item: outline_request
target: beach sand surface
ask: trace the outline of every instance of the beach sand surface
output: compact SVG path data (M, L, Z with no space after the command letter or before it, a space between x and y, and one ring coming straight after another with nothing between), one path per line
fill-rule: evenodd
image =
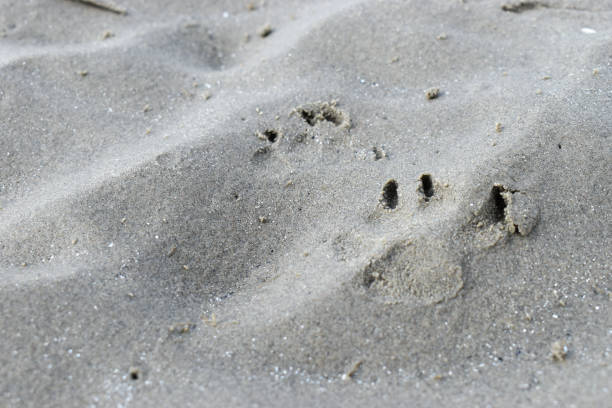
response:
M196 1L126 0L84 2L64 0L0 0L0 407L292 406L479 406L604 407L612 402L612 196L612 0L526 2L495 0Z

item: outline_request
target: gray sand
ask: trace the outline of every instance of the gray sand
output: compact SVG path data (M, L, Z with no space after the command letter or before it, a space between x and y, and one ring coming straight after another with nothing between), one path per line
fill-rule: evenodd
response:
M0 407L288 406L610 406L612 387L612 212L610 184L612 177L612 1L549 0L545 3L464 0L408 1L187 1L116 0L125 15L69 0L1 1L0 21Z

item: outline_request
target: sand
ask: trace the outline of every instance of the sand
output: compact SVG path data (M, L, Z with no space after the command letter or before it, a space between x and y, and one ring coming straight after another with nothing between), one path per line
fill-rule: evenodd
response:
M356 1L98 1L103 7L66 0L1 1L0 21L0 407L298 406L610 406L612 387L612 267L611 263L612 1Z

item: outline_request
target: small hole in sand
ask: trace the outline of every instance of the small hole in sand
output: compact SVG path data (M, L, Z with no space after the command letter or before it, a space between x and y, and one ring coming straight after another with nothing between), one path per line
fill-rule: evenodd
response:
M434 195L434 187L432 178L430 174L422 174L420 178L421 184L421 188L422 192L424 195L426 200L427 200Z
M316 122L315 119L315 112L311 110L302 109L298 110L298 111L300 115L310 126L314 126Z
M307 122L311 126L315 126L317 123L326 121L338 126L348 126L350 122L347 116L340 110L335 107L335 102L329 103L326 102L322 103L318 103L310 105L306 107L299 107L295 109L302 119Z
M131 379L134 380L138 380L140 375L140 370L136 368L131 368L129 374Z
M558 147L560 149L562 149L562 146L559 142Z
M494 222L499 222L504 220L505 216L505 209L507 205L506 201L502 195L506 190L503 186L495 185L492 190L491 193L492 213Z
M399 199L398 194L398 184L395 180L391 179L385 184L383 188L381 202L384 208L390 209L394 209L397 207Z
M279 134L277 130L272 129L270 130L265 130L263 133L263 134L269 142L273 143L277 141L278 139Z
M507 12L520 13L524 11L532 10L541 7L546 8L550 7L546 4L538 1L518 1L518 2L507 4L502 5L502 10Z
M330 122L337 126L341 125L343 121L343 120L342 116L335 110L331 108L327 109L323 109L322 114L325 120Z

